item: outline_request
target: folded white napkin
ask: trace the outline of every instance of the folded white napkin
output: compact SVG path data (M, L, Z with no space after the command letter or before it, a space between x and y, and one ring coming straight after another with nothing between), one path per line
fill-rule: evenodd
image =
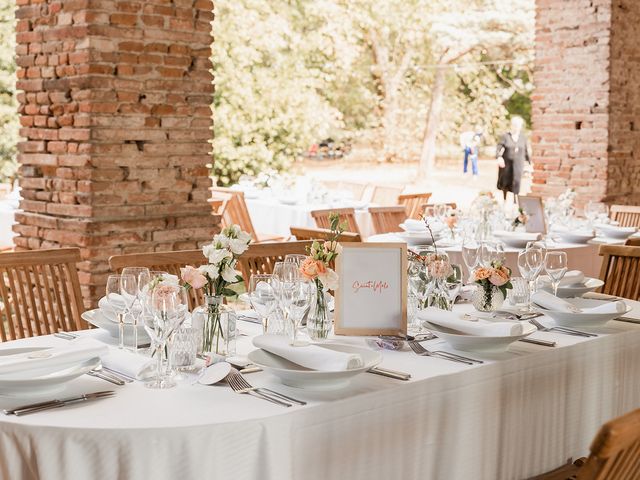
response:
M83 363L93 358L101 357L108 352L108 347L104 343L91 339L85 338L67 342L62 346L22 353L14 355L0 356L0 375L11 375L18 374L31 377L39 376L58 371Z
M104 317L113 322L118 322L116 310L112 307L109 301L106 296L99 299L98 305L100 312ZM124 308L124 301L119 294L110 294L111 301L116 303L122 307L118 308Z
M409 232L419 232L426 231L426 226L424 222L420 220L412 219L406 219L403 223L404 229Z
M557 297L550 293L542 290L540 290L532 296L532 301L538 305L549 310L556 311L574 313L607 314L624 313L626 310L626 306L625 301L607 302L595 307L587 308L580 308L565 300Z
M365 365L360 354L351 354L328 349L318 345L298 346L290 346L287 336L267 334L253 338L253 342L254 346L284 358L292 362L307 368L320 371L341 371L359 368Z
M154 375L155 361L148 357L124 350L111 348L105 356L101 357L102 365L108 368L139 380L144 380Z
M574 270L570 271L567 271L562 279L559 283L559 286L562 287L579 286L584 285L585 281L585 276L583 272L578 270ZM539 278L544 283L551 284L551 278L546 275Z
M418 317L422 320L430 322L430 323L455 330L464 334L489 337L508 336L515 336L523 334L523 328L521 323L517 322L494 322L482 319L466 319L458 313L439 309L432 306L418 312Z

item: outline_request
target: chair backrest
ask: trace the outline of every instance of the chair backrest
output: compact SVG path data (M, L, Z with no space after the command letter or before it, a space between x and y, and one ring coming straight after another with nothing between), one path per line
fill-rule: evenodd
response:
M289 242L283 242L261 243L250 244L248 249L239 257L238 262L245 284L248 287L251 275L258 273L268 274L272 273L276 262L283 261L286 254L307 254L307 247L311 247L312 241L293 241Z
M398 199L399 195L404 191L404 187L398 186L389 186L375 185L373 189L371 196L371 203L382 206L393 206L398 204Z
M347 226L346 231L361 234L355 216L355 210L352 208L339 208L337 209L329 209L310 211L311 215L319 228L330 229L330 223L329 216L333 213L339 214L340 222L346 222Z
M224 187L211 187L212 197L212 207L219 209L215 213L222 215L222 223L224 227L232 224L238 224L242 230L250 234L253 241L257 241L257 235L253 226L245 200L243 192ZM220 208L220 202L222 202L222 206Z
M603 257L600 275L600 279L604 281L602 292L607 294L614 295L634 300L640 300L640 247L636 246L620 246L602 245L599 249L599 254Z
M434 207L438 204L432 203L428 203L421 206L419 219L423 216L430 217L434 216ZM454 210L457 209L457 205L454 201L449 203L445 203L448 207Z
M80 250L75 248L1 253L0 258L0 298L2 302L0 313L0 340L3 341L54 333L58 331L71 331L86 328L86 323L80 318L84 309L76 264L80 259Z
M370 207L369 209L376 234L381 234L386 233L397 232L401 230L399 226L407 218L406 211L404 206L391 206L387 207Z
M163 271L180 277L180 268L190 265L196 267L207 263L207 259L203 254L202 250L186 250L184 251L171 251L159 252L139 253L111 256L109 259L109 265L112 271L119 273L126 267L146 267L153 271ZM189 297L190 307L193 308L204 303L204 299L202 290L189 290Z
M333 234L330 229L318 228L294 227L290 227L291 235L295 237L298 240L321 240L326 241L332 238ZM338 237L338 242L362 242L361 237L359 233L343 232Z
M358 200L362 200L366 190L369 184L356 182L336 181L322 181L321 184L327 189L336 192L348 192L352 194L353 199Z
M590 448L590 454L585 464L578 471L577 480L637 480L640 476L640 408L629 413L605 423L600 429L593 441Z
M398 204L405 206L407 218L419 219L423 209L421 208L427 203L432 195L431 191L420 193L402 194L398 196Z
M640 228L640 206L618 205L612 205L610 208L610 216L612 220L619 222L620 225L626 227L636 227Z

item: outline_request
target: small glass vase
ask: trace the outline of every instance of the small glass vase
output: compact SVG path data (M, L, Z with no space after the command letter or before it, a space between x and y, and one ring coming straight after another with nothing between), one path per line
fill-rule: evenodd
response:
M222 296L205 295L205 305L200 306L195 309L192 315L193 327L202 328L202 342L198 352L205 354L209 353L224 356L231 356L235 354L235 345L236 337L235 333L237 317L236 313L231 308L224 304Z
M312 298L307 319L307 330L309 335L312 340L323 340L327 338L331 330L331 321L329 317L328 299L329 293L324 291L322 283L316 279L315 286L315 291Z
M504 296L501 290L495 286L486 286L477 285L477 287L473 294L472 301L474 308L479 311L486 312L496 311L501 307L504 301Z
M446 284L445 279L431 279L431 283L428 287L428 292L426 304L427 307L433 307L444 310L452 311L452 304Z
M487 209L482 210L482 215L481 220L477 227L476 232L476 240L481 243L487 241L491 238L493 234L493 230L490 217L491 212Z

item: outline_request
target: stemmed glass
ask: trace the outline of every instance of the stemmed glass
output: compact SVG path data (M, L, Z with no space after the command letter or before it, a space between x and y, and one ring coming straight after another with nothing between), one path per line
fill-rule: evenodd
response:
M284 262L286 263L288 262L293 263L299 268L305 260L306 260L307 256L303 254L287 254L284 258Z
M248 293L250 302L252 306L260 318L263 328L263 333L267 333L268 329L268 319L275 309L277 301L274 289L274 280L272 275L266 274L255 274L250 277L249 289Z
M505 248L503 242L484 242L480 245L479 254L479 263L483 266L488 268L491 267L494 262L499 262L504 263L505 259Z
M468 270L469 276L469 282L472 282L473 270L478 266L480 259L479 255L480 251L480 244L472 237L465 237L462 244L462 254L463 260Z
M544 264L546 253L540 248L533 246L526 249L518 254L518 267L521 275L529 283L529 291L528 310L529 312L533 311L533 302L532 298L535 291L535 286L536 280Z
M293 262L277 262L274 267L273 276L274 291L284 317L285 325L290 323L291 331L290 344L294 346L302 345L302 343L297 341L297 334L298 324L308 309L310 304L312 287L308 281L301 276L298 266Z
M171 388L176 385L175 381L163 371L163 360L166 352L167 360L170 356L166 350L168 340L174 332L178 330L188 316L188 297L186 287L175 285L163 285L155 288L152 293L150 303L151 315L144 315L144 327L154 344L154 354L156 358L156 379L145 384L148 388L164 389Z
M591 227L595 224L599 217L607 214L608 209L607 205L601 202L589 201L585 208L584 213Z
M550 277L553 288L554 295L557 296L558 287L567 270L567 256L565 252L547 252L545 260L545 269L548 276Z
M145 290L145 286L151 281L151 275L149 269L145 267L125 267L122 271L122 275L130 275L134 277L136 281L136 293L129 312L131 314L133 327L133 350L137 352L138 346L138 327L140 316L142 315L144 306L143 304L144 300L143 297Z
M119 349L124 349L124 327L126 314L130 312L132 305L135 300L137 291L137 283L136 278L132 275L109 275L106 287L106 295L107 301L111 308L116 312L118 321Z
M451 264L451 274L445 279L445 283L451 306L453 306L458 295L461 289L463 279L462 270L462 266L458 264Z

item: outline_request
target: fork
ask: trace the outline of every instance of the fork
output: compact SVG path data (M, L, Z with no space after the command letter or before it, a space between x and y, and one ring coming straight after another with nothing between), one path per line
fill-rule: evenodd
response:
M572 329L571 328L555 326L556 327L546 327L535 319L529 319L530 324L531 323L540 331L546 332L555 331L566 334L575 336L588 337L596 337L599 335L595 334L581 331Z
M260 398L285 407L291 407L292 404L277 399L255 391L251 388L246 388L238 377L241 375L235 372L231 372L226 378L229 385L230 385L234 392L242 394L248 394L255 397Z
M471 365L475 363L484 363L483 361L469 358L443 351L430 351L426 349L417 341L408 341L409 345L412 350L418 355L423 356L430 356L445 359L456 362Z
M240 384L247 390L252 390L264 394L269 395L273 396L274 395L285 401L292 402L301 405L305 405L308 403L285 395L265 387L253 387L244 377L240 372L237 372L237 379Z

